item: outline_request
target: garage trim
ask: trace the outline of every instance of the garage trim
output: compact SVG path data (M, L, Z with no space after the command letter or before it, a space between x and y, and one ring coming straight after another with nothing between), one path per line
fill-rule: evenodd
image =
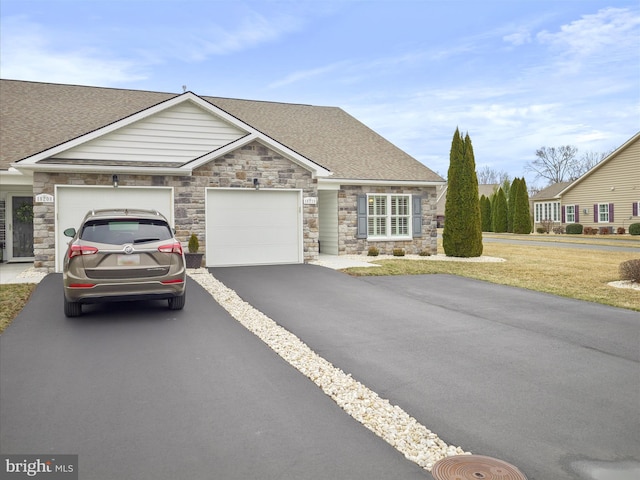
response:
M206 218L206 263L208 267L303 263L303 220L302 189L292 189L264 188L259 190L239 188L214 188L206 188L205 214ZM222 204L222 210L215 211L214 201L232 202L237 199L240 203L229 208L230 204ZM219 199L213 198L218 194Z

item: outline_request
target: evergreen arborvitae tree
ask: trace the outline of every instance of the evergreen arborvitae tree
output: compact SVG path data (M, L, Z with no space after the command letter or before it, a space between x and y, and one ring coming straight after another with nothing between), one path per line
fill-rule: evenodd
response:
M448 183L447 194L445 206L445 224L443 232L443 246L446 255L456 257L476 257L481 255L483 248L480 209L477 177L472 144L468 133L463 140L457 128L453 137L450 154L450 164L447 177Z
M515 210L516 196L519 185L519 179L515 178L512 182L508 191L507 198L507 232L512 233L513 231L514 216Z
M492 212L493 231L497 233L505 233L507 230L507 223L508 219L507 210L507 204L506 197L501 187L496 194Z
M515 200L513 222L513 233L520 234L527 234L531 233L532 224L531 226L529 199L525 180L524 177L522 179L518 179L517 191L515 196Z
M482 224L482 232L489 232L493 231L492 220L492 215L491 200L483 194L480 199L481 216Z

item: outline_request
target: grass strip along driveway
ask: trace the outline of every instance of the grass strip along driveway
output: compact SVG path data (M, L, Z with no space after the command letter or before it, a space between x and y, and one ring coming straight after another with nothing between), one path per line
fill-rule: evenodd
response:
M640 246L637 253L565 248L554 248L554 242L568 243L568 237L557 237L510 235L500 235L501 239L514 239L514 244L484 242L483 255L505 258L506 262L494 263L442 262L405 260L388 260L376 261L382 268L353 268L346 270L349 274L359 276L401 275L414 274L451 274L573 298L597 303L640 311L640 290L614 288L607 284L620 279L618 269L621 262L634 258L640 258ZM7 327L24 306L34 288L34 284L9 284L0 286L0 333ZM620 241L595 239L580 236L573 241L582 245L621 245ZM518 240L548 241L549 246L532 246L518 244ZM441 241L437 251L443 252Z
M548 246L534 246L484 242L483 255L504 258L506 262L488 263L422 261L398 259L375 261L379 268L350 268L345 272L357 276L409 275L426 274L450 274L562 296L612 306L640 311L640 290L611 287L608 283L620 280L619 266L622 262L634 258L640 258L640 247L637 253L565 248L555 248L551 241ZM437 251L443 252L440 244Z

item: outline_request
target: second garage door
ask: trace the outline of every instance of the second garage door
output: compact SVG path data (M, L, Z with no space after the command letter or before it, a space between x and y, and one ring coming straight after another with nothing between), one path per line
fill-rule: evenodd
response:
M208 266L225 266L299 263L303 262L302 249L301 192L296 190L263 190L209 189L207 193L206 257Z

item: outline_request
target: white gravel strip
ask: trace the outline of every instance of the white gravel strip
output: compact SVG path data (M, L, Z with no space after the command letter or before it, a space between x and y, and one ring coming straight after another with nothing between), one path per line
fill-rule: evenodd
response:
M609 282L608 285L617 288L625 288L637 290L640 290L640 283L632 281L633 280L621 280L623 281L619 281Z
M206 289L222 307L244 326L258 337L296 369L309 378L351 416L402 453L405 457L429 471L438 460L450 456L468 454L459 447L449 445L399 407L391 405L389 401L381 398L374 392L315 353L297 337L240 298L237 294L212 276L205 268L189 270L189 276Z
M453 257L440 254L427 256L413 255L398 256L388 255L369 256L367 255L342 255L338 256L330 255L321 255L319 259L308 263L331 268L340 269L354 267L380 267L372 262L384 260L401 260L424 261L470 262L471 263L491 263L506 262L503 258L486 256L474 257Z
M39 283L44 277L48 275L48 272L46 271L35 269L34 267L30 267L24 271L19 274L16 278L22 283Z

